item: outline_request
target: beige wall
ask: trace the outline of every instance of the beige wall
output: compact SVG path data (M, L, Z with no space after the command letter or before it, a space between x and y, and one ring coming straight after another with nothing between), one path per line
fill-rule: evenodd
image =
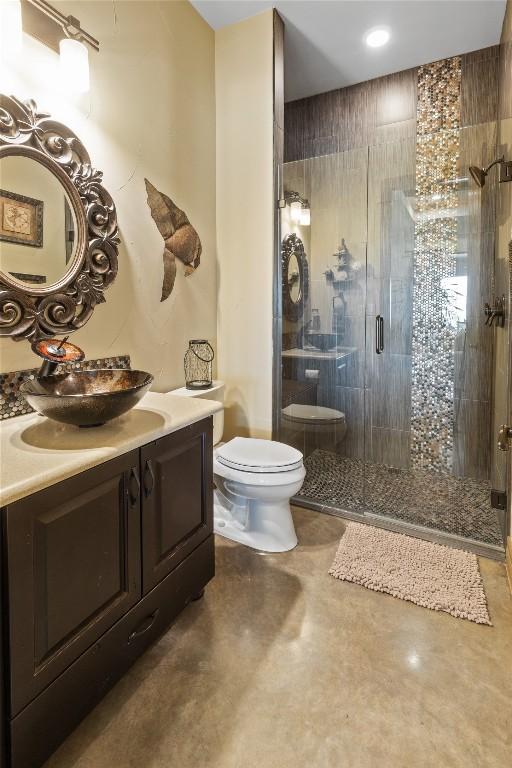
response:
M78 16L84 28L101 41L100 53L90 51L91 87L88 95L69 98L52 88L59 56L24 35L25 50L17 70L0 65L0 90L24 98L34 98L40 107L71 127L84 142L95 165L104 172L104 183L116 202L122 244L119 255L119 277L106 294L106 303L98 307L87 325L71 337L91 358L130 353L133 365L155 374L155 389L167 389L183 384L183 356L189 338L207 337L215 344L216 328L215 151L215 126L214 33L188 2L157 2L137 0L130 2L54 2L64 13ZM185 278L180 263L174 292L168 300L160 304L163 243L147 208L144 176L185 210L201 237L203 248L200 267L192 276ZM7 371L34 366L37 362L27 342L0 341L0 370Z
M217 244L219 269L218 286L218 374L227 382L225 439L237 434L266 438L271 437L272 415L272 325L273 235L273 13L269 11L216 32L217 180Z

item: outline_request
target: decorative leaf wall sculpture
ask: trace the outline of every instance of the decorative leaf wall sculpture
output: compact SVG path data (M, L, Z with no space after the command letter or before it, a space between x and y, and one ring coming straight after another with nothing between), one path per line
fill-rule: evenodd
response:
M187 276L193 273L200 263L200 256L202 249L200 238L183 210L179 209L170 198L156 189L149 181L145 179L148 203L152 217L164 241L164 250L163 254L164 272L161 301L167 299L173 290L176 274L176 258L180 259L185 267L185 275Z

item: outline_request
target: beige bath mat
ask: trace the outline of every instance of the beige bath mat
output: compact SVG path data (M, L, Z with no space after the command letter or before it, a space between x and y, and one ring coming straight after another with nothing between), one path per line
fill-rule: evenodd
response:
M433 610L446 612L455 617L464 618L477 623L491 625L483 584L476 555L368 525L348 522L329 573L336 578L359 584L375 591L388 593L393 596Z

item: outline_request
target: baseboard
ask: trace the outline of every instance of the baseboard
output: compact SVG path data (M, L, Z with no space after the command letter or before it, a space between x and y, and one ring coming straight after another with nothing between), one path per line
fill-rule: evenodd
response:
M512 593L512 536L509 536L507 540L506 557L506 568L508 579L508 581L511 593Z

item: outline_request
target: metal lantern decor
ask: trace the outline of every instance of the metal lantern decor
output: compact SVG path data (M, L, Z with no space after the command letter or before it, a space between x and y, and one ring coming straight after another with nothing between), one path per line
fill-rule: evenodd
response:
M214 352L212 347L207 340L189 340L189 347L184 356L184 363L186 388L192 390L201 390L210 388L212 385L212 362L214 358Z

